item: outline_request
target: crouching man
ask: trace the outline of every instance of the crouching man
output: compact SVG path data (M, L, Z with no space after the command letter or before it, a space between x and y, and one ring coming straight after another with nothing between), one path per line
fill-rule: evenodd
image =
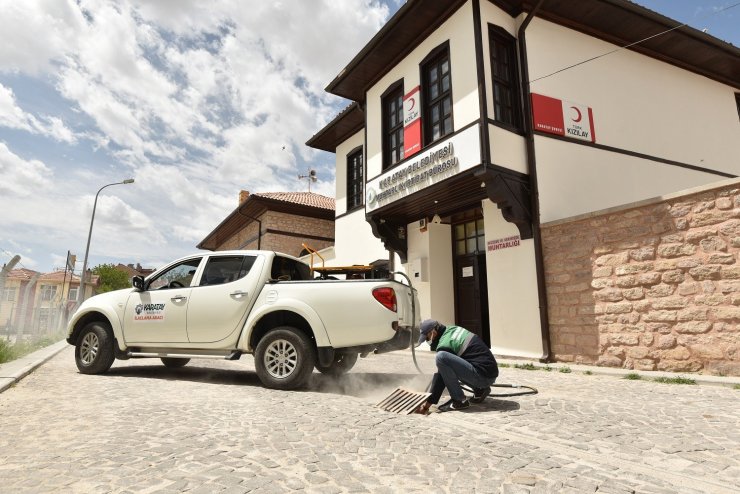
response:
M434 375L429 389L431 396L417 409L418 413L426 414L431 406L438 403L445 388L446 388L452 400L439 408L440 411L449 411L462 410L470 407L470 402L480 403L491 393L491 386L498 376L498 367L494 356L481 338L464 328L457 326L444 326L435 320L427 319L420 325L420 336L418 345L427 340L432 351L436 351L436 361L437 371ZM470 400L466 399L461 383L473 389L474 395Z

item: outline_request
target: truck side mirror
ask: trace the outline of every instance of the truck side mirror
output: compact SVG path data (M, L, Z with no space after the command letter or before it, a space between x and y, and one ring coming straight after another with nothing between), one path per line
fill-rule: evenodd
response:
M132 286L138 290L140 291L144 291L144 278L141 276L134 276L132 279Z

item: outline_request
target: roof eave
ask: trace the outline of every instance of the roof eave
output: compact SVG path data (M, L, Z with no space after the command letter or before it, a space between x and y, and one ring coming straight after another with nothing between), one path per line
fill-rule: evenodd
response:
M461 0L448 0L444 14L439 15L434 23L413 23L423 0L408 0L398 11L328 85L325 91L355 101L363 101L365 92L396 64L411 51L426 34L435 29L465 2ZM727 62L711 63L692 56L687 56L664 49L657 44L644 43L629 48L635 51L674 65L736 88L740 87L740 73L732 68L725 67ZM565 25L587 34L622 46L635 41L620 39L615 30L585 26L576 19L564 19L558 16L558 10L562 10L562 1L549 5L546 1L541 8L538 17ZM718 50L717 55L722 58L733 57L740 59L740 48L688 26L684 26L672 32L677 36L683 36L685 41L700 43L699 48ZM669 29L676 26L679 22L627 0L598 0L598 2L623 11ZM526 0L488 0L513 16L530 11L535 2ZM403 48L391 53L385 49L384 41L405 33L410 38ZM432 4L436 7L444 4L440 2ZM598 7L597 2L589 7Z

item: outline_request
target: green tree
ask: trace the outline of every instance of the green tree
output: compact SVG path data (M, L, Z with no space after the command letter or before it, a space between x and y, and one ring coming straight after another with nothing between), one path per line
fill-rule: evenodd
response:
M111 264L101 264L92 269L92 274L99 276L100 283L97 289L97 293L103 293L115 290L132 287L127 272L122 270Z

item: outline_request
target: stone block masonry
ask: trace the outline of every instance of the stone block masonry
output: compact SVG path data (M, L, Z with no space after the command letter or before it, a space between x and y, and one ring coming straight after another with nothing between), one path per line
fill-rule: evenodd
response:
M584 216L542 225L542 236L550 322L551 350L556 361L601 365L639 370L656 370L740 376L740 198L740 181L734 180L719 185Z

